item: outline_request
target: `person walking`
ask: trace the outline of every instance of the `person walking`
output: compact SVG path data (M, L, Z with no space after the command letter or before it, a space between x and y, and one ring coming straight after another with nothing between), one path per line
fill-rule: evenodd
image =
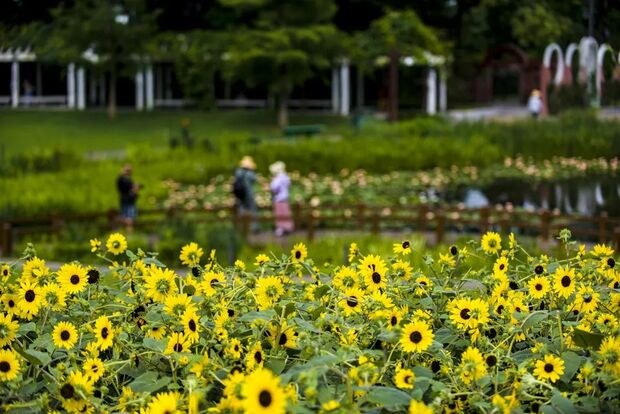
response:
M132 170L131 165L127 164L122 167L121 175L117 179L116 183L120 201L120 215L121 219L126 226L127 232L131 232L137 215L136 203L140 186L132 181Z
M543 104L541 96L540 91L536 89L533 89L528 100L527 106L530 113L533 118L536 119L540 116L542 110Z
M291 211L289 203L289 189L291 181L286 172L285 164L281 161L277 161L269 167L272 177L270 185L273 201L273 211L276 226L275 235L279 237L292 232L294 228L294 224L291 215Z
M256 221L257 211L256 203L254 197L253 186L257 180L255 171L256 165L252 157L248 156L244 156L241 160L238 167L235 171L233 185L233 194L235 198L235 203L237 207L237 211L240 216L249 215L251 223L250 226L252 232L257 232L260 228Z

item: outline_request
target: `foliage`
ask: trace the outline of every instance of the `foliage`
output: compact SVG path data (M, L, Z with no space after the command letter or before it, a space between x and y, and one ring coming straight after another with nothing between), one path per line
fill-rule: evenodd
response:
M335 267L316 264L303 243L296 244L288 255L255 257L255 265L238 261L234 267L221 267L209 252L193 242L183 247L180 257L187 269L167 269L156 256L126 244L123 236L115 233L102 241L92 240L92 248L109 269L81 266L76 261L51 271L30 247L21 260L3 267L2 318L0 365L0 385L5 412L64 410L71 412L96 411L157 413L161 410L203 412L212 409L256 414L256 407L268 407L271 414L284 413L287 406L297 412L370 413L385 410L418 412L428 407L430 413L451 406L465 412L579 412L617 412L620 347L620 295L616 288L620 281L612 248L600 244L589 250L572 242L567 229L560 236L565 251L561 258L529 254L512 235L507 240L488 232L480 242L473 240L422 258L423 263L410 266L422 256L407 240L394 244L394 256L370 255L351 244L347 266Z

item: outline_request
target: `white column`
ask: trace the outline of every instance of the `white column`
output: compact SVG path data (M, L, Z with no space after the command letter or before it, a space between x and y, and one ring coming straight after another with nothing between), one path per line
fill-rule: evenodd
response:
M85 72L84 68L80 66L77 70L77 110L84 110L86 106L85 97Z
M339 75L338 70L335 66L332 70L332 83L331 85L332 87L331 95L332 111L337 114L340 106L339 101Z
M340 88L341 86L340 114L343 116L348 116L350 111L350 87L349 64L348 60L344 59L341 65Z
M437 91L437 74L435 68L429 67L427 78L427 89L426 110L427 114L432 115L436 113L437 109L436 97Z
M140 68L135 75L135 105L137 110L141 111L144 107L144 76L143 72Z
M445 113L447 110L447 76L445 68L440 71L439 96L439 109L441 113Z
M154 106L154 85L153 70L152 65L148 65L145 70L146 92L146 110L152 110Z
M67 68L67 106L72 109L75 108L76 103L75 98L75 65L72 63L70 63Z
M13 108L17 108L19 106L20 84L19 62L13 60L11 68L11 103Z

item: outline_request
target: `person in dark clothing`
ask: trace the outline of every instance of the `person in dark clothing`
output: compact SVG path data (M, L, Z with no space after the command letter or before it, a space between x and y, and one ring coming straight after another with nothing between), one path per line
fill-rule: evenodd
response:
M136 204L137 196L138 198L139 185L135 184L131 178L132 170L130 165L125 165L122 170L121 174L117 179L117 190L119 194L120 202L120 215L127 228L127 232L133 230L133 224L137 215Z
M235 171L233 185L233 193L239 215L249 215L251 223L250 226L252 232L256 232L260 229L256 220L257 212L257 208L254 196L253 186L257 180L255 171L256 165L252 157L244 156L241 161L238 168Z

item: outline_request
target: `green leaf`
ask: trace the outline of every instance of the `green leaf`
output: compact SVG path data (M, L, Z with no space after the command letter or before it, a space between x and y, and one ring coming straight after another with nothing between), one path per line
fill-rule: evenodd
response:
M569 383L579 368L583 358L573 352L567 351L562 354L561 356L565 364L565 370L560 380L566 383Z
M539 324L544 320L548 318L548 312L546 311L536 311L529 314L524 321L522 326L523 330L527 330Z
M572 336L574 343L578 346L582 348L586 348L599 349L602 342L605 336L601 334L592 333L579 329L575 329Z
M158 378L158 373L153 371L148 371L138 377L132 382L129 385L134 392L154 392L164 387L172 380L168 377Z
M417 366L412 368L412 370L416 376L418 378L422 377L429 378L433 378L433 372L429 369L425 367L419 366Z
M318 300L322 298L329 290L331 286L326 284L319 287L314 291L314 296L316 300Z
M36 327L36 325L34 322L30 322L19 326L18 333L18 334L23 335L24 335L30 332L35 331Z
M370 391L367 397L367 401L387 407L403 407L408 405L411 399L410 395L393 387L374 386Z
M563 414L578 414L578 413L572 402L567 398L563 396L557 391L554 396L550 400L553 407L559 412Z
M239 321L244 322L253 322L260 319L260 320L269 321L273 319L276 315L274 310L270 309L265 311L255 311L249 312L243 315L239 319Z
M30 350L22 350L21 348L15 347L18 353L28 360L32 365L47 365L51 361L51 357L47 353L39 351L28 349Z
M144 348L158 352L163 353L167 346L167 340L165 339L159 339L159 340L152 338L147 338L144 338L143 343Z
M273 358L268 360L265 364L274 374L278 375L283 372L286 364L286 360Z

